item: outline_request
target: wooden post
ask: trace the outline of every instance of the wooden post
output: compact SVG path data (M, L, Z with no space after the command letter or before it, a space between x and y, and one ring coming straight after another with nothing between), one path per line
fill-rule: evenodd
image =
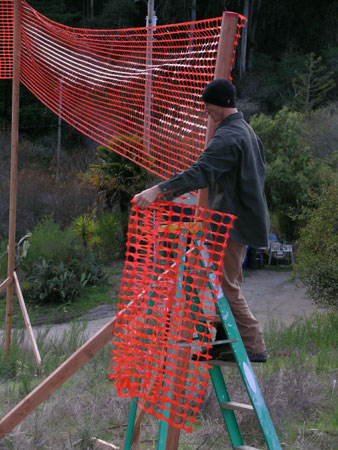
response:
M224 12L223 14L221 31L218 48L214 79L226 78L227 79L230 77L231 65L234 54L234 44L236 37L238 21L238 14L233 12ZM207 188L199 190L197 202L197 206L208 207L208 199L207 201L208 192ZM213 135L216 127L214 122L209 116L205 140L205 147L207 147L209 141Z
M234 45L236 37L238 21L238 14L231 12L223 12L222 23L217 53L216 67L215 68L214 79L225 78L229 78L230 74L232 60L234 55ZM166 444L166 450L176 450L178 446L180 432L180 428L175 427L169 424L168 428ZM207 208L208 206L208 189L201 189L198 194L197 205ZM207 146L209 141L214 133L216 127L212 119L209 117L207 128L205 143L205 147Z
M12 89L12 108L11 143L11 161L10 184L10 199L9 222L8 266L7 272L7 276L13 280L15 257L16 214L17 190L17 171L18 149L18 128L19 106L20 48L21 0L14 0L13 38L13 66ZM9 355L11 344L12 313L13 305L13 282L7 287L6 310L5 339L5 350Z
M16 272L14 272L14 282L17 295L22 313L27 330L28 334L33 350L37 365L40 366L41 362L41 358L40 355L35 339L30 321L25 304L21 289L18 278Z

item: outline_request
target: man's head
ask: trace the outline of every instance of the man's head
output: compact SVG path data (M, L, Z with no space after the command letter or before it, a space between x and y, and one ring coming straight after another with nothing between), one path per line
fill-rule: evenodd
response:
M236 89L229 80L225 79L216 79L208 84L205 88L202 94L202 100L206 103L215 105L226 108L237 108L236 99Z
M208 113L217 125L219 123L223 120L228 116L232 114L237 112L236 97L236 90L229 80L223 79L218 79L209 83L205 88L202 94L202 99L205 103L205 108Z

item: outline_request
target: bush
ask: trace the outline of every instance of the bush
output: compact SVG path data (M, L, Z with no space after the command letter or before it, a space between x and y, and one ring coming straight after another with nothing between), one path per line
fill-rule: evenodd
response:
M32 274L28 276L24 285L28 295L31 300L40 301L47 301L53 303L71 303L74 298L78 295L81 289L81 281L72 270L63 263L63 262L58 265L53 264L51 261L47 261L40 257L38 262L34 264Z
M317 210L313 211L307 224L301 231L298 243L298 255L294 269L296 274L304 283L314 302L322 307L329 306L338 307L338 264L337 266L338 255L338 176L335 181L322 191L321 195L317 197Z
M22 268L27 271L34 264L38 262L40 258L50 261L54 264L57 265L64 261L70 261L70 259L76 257L77 242L77 238L71 227L63 231L58 223L55 222L52 216L47 216L33 230L29 243L30 244L26 258L22 264Z
M304 115L283 108L272 118L264 115L254 116L250 123L262 140L264 145L267 163L267 168L265 189L270 212L277 222L272 225L286 235L288 240L294 240L298 235L299 229L303 224L301 213L304 207L311 208L313 204L312 192L319 192L324 181L330 174L332 169L325 164L313 158L310 149L303 143L304 123Z
M60 303L71 302L87 284L95 284L103 280L105 276L100 263L94 253L84 247L71 227L63 231L60 227L51 217L47 217L43 222L36 227L33 231L26 257L21 264L21 269L25 272L26 279L24 284L26 296L36 301Z
M121 256L125 249L125 241L123 232L123 228L124 222L121 214L117 212L105 212L98 218L97 225L97 233L101 240L101 244L103 249L104 254L107 258L109 260L113 259L118 256Z
M124 220L121 213L114 211L116 212L103 212L97 220L91 215L85 214L76 218L73 222L73 229L85 248L89 248L93 251L99 251L100 255L109 261L121 255L125 249L123 232Z

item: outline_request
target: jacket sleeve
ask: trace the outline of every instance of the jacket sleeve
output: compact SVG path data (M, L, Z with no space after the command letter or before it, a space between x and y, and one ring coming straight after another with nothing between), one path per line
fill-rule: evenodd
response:
M216 134L210 141L207 147L202 153L197 161L189 168L172 176L169 180L159 183L160 190L164 193L170 191L169 197L173 198L182 194L193 190L206 188L213 185L217 180L221 176L232 170L236 166L238 158L238 147L228 139L225 139L224 136Z

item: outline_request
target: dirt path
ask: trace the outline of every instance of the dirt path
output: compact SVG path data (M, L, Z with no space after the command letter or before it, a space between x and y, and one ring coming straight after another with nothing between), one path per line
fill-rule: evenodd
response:
M254 315L258 318L263 326L267 324L272 318L287 325L291 324L297 317L304 316L309 316L316 308L306 295L304 286L299 283L290 282L291 272L283 272L264 270L253 270L248 272L244 279L243 286L244 294ZM88 337L90 337L102 328L114 315L116 311L113 307L106 305L96 307L82 318L88 320L87 333ZM70 325L66 323L53 326L50 331L50 336L55 337L61 337ZM34 331L38 331L42 327L36 327Z

